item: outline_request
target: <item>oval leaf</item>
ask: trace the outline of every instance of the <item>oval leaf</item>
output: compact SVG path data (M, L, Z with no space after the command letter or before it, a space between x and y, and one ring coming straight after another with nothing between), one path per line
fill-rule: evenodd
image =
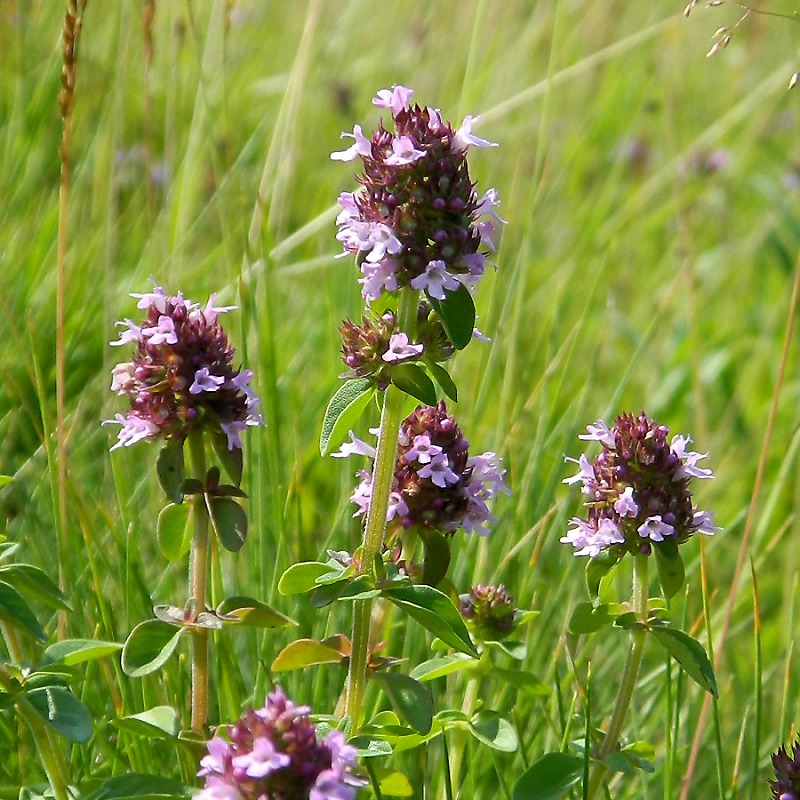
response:
M402 773L398 771L380 767L374 770L377 777L380 790L383 796L407 798L414 796L414 790L408 778Z
M235 617L240 624L252 627L267 628L279 627L298 624L296 622L265 604L253 598L244 596L234 596L225 599L217 608L217 614Z
M657 640L678 663L685 673L713 696L718 698L718 692L713 669L705 650L699 642L679 629L663 626L654 626L649 629Z
M92 734L92 722L87 708L68 689L56 686L30 690L27 694L27 699L39 715L52 730L71 741L82 744L88 742Z
M131 773L124 775L116 776L105 781L102 786L86 798L86 800L126 800L134 798L138 800L154 800L158 798L181 797L187 797L191 795L191 790L178 782L160 775L152 775L137 773Z
M601 581L615 568L619 561L618 557L612 554L610 550L605 550L597 557L588 559L585 571L585 578L589 594L592 600L597 600L600 594Z
M278 584L278 590L282 595L287 596L304 593L317 588L316 579L331 572L330 565L319 562L302 562L290 566L282 575Z
M380 683L398 714L419 734L426 735L431 729L433 718L433 704L430 692L427 687L410 677L400 673L372 673L373 679Z
M424 547L423 572L421 582L435 587L446 575L450 564L451 556L449 542L445 535L437 531L428 529L424 529L419 533Z
M43 655L43 663L47 665L59 663L69 666L101 658L116 652L123 646L119 643L97 640L73 639L59 641L47 648Z
M211 441L214 449L228 477L237 487L240 485L243 471L243 452L241 447L228 448L228 436L220 430L215 430L211 435Z
M531 696L539 697L548 696L551 692L550 687L530 673L512 670L493 668L491 674L511 686Z
M525 771L516 784L512 792L512 800L559 800L567 795L571 788L578 784L582 780L584 769L584 762L582 758L561 752L555 752L546 754Z
M458 392L457 387L450 375L442 366L434 362L426 362L426 367L431 376L443 391L447 397L454 402L458 402Z
M280 652L272 664L272 670L276 672L296 670L307 666L331 663L340 663L344 657L340 652L317 641L309 639L300 639L291 643Z
M344 440L348 431L353 427L370 401L375 392L375 385L369 379L352 379L346 381L336 392L331 399L325 411L320 439L320 452L322 456L328 455L331 449Z
M223 547L231 552L238 552L242 547L247 537L247 519L246 514L242 507L233 499L226 497L209 496L208 501L211 523Z
M183 440L171 439L160 449L157 459L156 466L159 482L168 499L177 504L182 502L183 496L181 488L184 480L184 469Z
M411 671L410 676L416 680L424 682L432 680L460 671L466 667L477 664L474 658L462 653L458 653L453 655L440 657L431 659L420 664Z
M0 581L0 617L14 627L27 632L40 641L44 641L46 637L44 631L27 602L17 590L7 583Z
M124 730L147 739L161 740L177 738L180 728L179 716L171 706L158 706L141 713L120 718L111 722L117 729Z
M397 388L419 400L426 405L432 406L437 404L436 390L433 383L423 369L417 364L406 363L393 366L391 370L391 381Z
M157 521L157 539L160 552L167 560L174 561L180 560L189 550L192 534L190 503L170 503L160 511Z
M573 611L568 624L568 631L575 635L582 635L592 633L613 624L618 615L613 613L607 603L596 606L587 602L578 604Z
M654 549L659 582L666 598L670 599L679 593L684 584L685 572L681 555L674 537L665 537L663 541L654 544Z
M477 652L459 612L448 596L432 587L424 585L412 585L386 589L382 592L384 596L419 622L428 630L447 644L459 651L478 657Z
M473 299L467 288L462 283L456 291L445 291L445 300L439 300L427 295L432 306L440 318L450 341L459 350L464 349L472 339L476 316Z
M44 571L33 565L21 563L17 563L0 568L0 580L4 581L18 589L23 596L34 598L51 608L58 608L71 611L71 607L58 587Z
M509 722L501 717L497 712L485 709L476 713L469 722L469 729L474 737L491 748L505 752L515 752L518 748L518 738L514 729Z
M184 627L177 627L156 619L143 622L136 626L128 637L123 647L121 662L122 668L126 675L133 677L141 677L158 669L164 664L174 651L182 634L188 629Z

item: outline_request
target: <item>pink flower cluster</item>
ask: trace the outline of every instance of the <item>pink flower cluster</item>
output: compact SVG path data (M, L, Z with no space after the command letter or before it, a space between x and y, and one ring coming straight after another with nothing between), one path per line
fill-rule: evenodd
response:
M202 758L198 775L205 778L205 788L195 795L196 800L352 800L365 781L355 774L356 750L345 742L344 735L339 731L332 731L322 740L317 739L314 726L309 719L310 708L296 705L287 699L280 687L268 695L265 708L257 710L249 709L227 732L227 739L217 735L207 743L208 754Z
M499 202L495 189L490 189L479 198L470 179L466 156L469 148L497 146L471 133L476 118L467 115L460 129L454 130L437 109L411 104L412 90L397 85L391 90L380 90L372 103L391 112L395 133L386 129L382 123L369 139L358 124L348 136L354 138L354 145L331 156L334 160L349 161L361 158L364 169L361 191L341 193L339 200L342 210L337 219L338 237L346 253L356 254L362 274L362 293L366 300L375 300L384 292L393 292L406 285L440 299L463 284L472 289L484 272L488 254L495 251L494 235L498 225L504 222L493 209Z
M497 455L489 452L476 456L469 456L469 444L443 402L435 406L419 406L401 425L398 453L386 521L405 529L416 527L435 529L450 534L462 527L467 533L490 534L489 524L497 521L489 509L489 504L498 493L510 493L502 478L505 472ZM350 499L358 506L355 516L366 516L371 500L372 483L370 473L363 470L357 473L361 480ZM344 444L335 456L364 455L374 459L375 448L355 437L351 432L351 442Z
M671 538L680 544L695 533L712 534L717 530L708 512L699 510L694 506L689 488L692 478L713 478L712 471L697 464L708 455L687 450L692 439L677 434L668 442L669 429L642 414L622 414L610 429L602 420L588 426L587 433L578 438L601 443L603 452L592 462L583 454L578 459L566 458L579 465L579 473L564 480L568 485L580 483L586 499L587 518L573 517L570 521L570 528L561 541L575 546L575 555L597 556L606 549L618 548L620 552L650 553L653 545Z
M152 292L132 295L147 315L140 325L128 319L116 324L123 330L112 346L134 345L133 361L116 364L112 372L112 391L129 398L131 409L126 415L117 414L112 422L122 425L114 449L160 438L185 438L192 429L203 427L220 430L226 435L229 449L242 448L240 434L248 426L264 424L258 409L260 402L250 386L253 372L232 367L234 351L218 321L218 314L229 311L234 307L215 307L213 294L204 308L184 298L182 294L169 296L158 286Z

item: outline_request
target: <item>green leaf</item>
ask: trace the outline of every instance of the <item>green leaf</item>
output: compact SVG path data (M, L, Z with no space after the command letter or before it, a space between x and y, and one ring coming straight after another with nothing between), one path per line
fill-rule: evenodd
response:
M0 581L0 618L16 628L27 632L40 641L46 641L45 633L27 602L16 589L4 581Z
M14 480L12 476L0 475L0 488L2 488Z
M83 744L90 740L92 733L92 722L88 711L81 701L76 698L68 689L57 686L51 686L29 691L26 696L31 705L52 730L71 741Z
M489 649L494 649L507 655L513 659L519 661L523 661L527 656L527 647L525 643L521 641L503 640L505 641L487 641L484 643Z
M448 538L439 532L431 529L423 529L420 534L424 549L423 570L421 582L435 587L446 576L451 560L451 555Z
M679 593L684 583L685 571L681 555L674 537L665 537L663 541L654 543L654 549L659 582L666 598L670 599Z
M336 599L341 600L353 600L370 599L380 595L380 589L375 588L374 580L369 575L360 575L347 581L347 585L343 592L337 595Z
M222 601L216 610L219 615L230 616L234 617L238 623L249 627L268 628L280 627L297 624L295 621L267 605L253 598L244 596L231 596Z
M584 760L579 757L560 752L553 752L544 755L523 773L512 790L512 800L559 800L567 795L569 791L582 780L584 769Z
M191 790L178 782L160 775L152 775L137 773L132 773L111 778L105 781L101 787L84 800L146 800L160 800L160 798L181 797L187 797L191 796Z
M143 622L136 626L128 637L123 647L121 662L122 668L126 675L133 677L141 677L160 668L172 654L176 647L181 636L188 629L184 627L176 627L160 620L155 619Z
M243 470L243 452L242 448L235 447L231 449L228 446L228 438L226 434L220 430L216 430L211 433L211 440L214 450L218 457L227 476L236 486L240 486Z
M315 640L307 639L301 639L290 643L278 655L273 662L271 669L276 672L296 670L307 666L341 662L343 658L342 653L335 649Z
M439 300L427 295L429 301L441 320L449 339L458 350L464 349L471 342L475 321L475 308L473 299L467 288L462 283L456 291L445 291L445 300Z
M430 692L425 686L407 675L389 672L381 673L372 673L372 678L380 683L398 714L419 734L426 735L431 729L433 718L433 704Z
M242 507L233 499L225 497L208 496L208 501L211 523L223 547L231 552L238 552L243 546L247 536L247 516Z
M411 671L410 676L416 680L424 682L430 681L462 670L467 667L477 664L475 659L463 653L457 653L457 654L439 657L431 659L420 664Z
M173 739L177 737L180 729L180 720L177 712L171 706L158 706L144 712L116 719L111 723L114 727L144 738L158 740Z
M685 673L713 696L718 698L718 692L713 668L701 643L679 629L666 626L652 626L649 630L657 640L678 663Z
M426 362L426 367L431 376L441 388L447 397L454 402L458 402L458 390L456 385L448 372L441 365L434 362Z
M448 596L432 587L424 585L412 585L385 589L381 594L423 625L429 631L456 650L478 657L477 652L459 612Z
M321 584L309 594L309 600L312 606L318 609L326 607L336 600L347 590L351 583L349 579L345 578L334 582Z
M183 499L182 486L184 479L184 470L183 439L169 439L159 451L156 464L156 468L159 482L168 499L177 504L181 503Z
M473 716L469 723L469 728L474 737L491 748L505 752L515 752L518 748L519 742L515 731L511 724L496 712L491 710L482 709Z
M601 582L605 577L611 573L620 560L608 550L606 550L596 557L588 559L585 571L585 578L589 594L592 600L597 600L600 594L600 588Z
M4 581L15 588L25 597L33 598L52 608L71 610L70 605L63 594L49 576L41 569L33 565L22 563L17 563L0 567L0 580Z
M320 562L302 562L290 566L282 575L278 584L278 591L285 596L305 593L318 587L316 579L331 572L331 566Z
M578 604L573 611L568 624L568 631L575 635L582 635L592 633L613 624L618 614L613 612L609 604L602 604L595 606L591 603L587 602Z
M551 692L550 687L535 676L529 673L515 670L511 670L492 668L491 675L521 691L531 696L538 697L548 696Z
M403 363L392 367L390 374L392 383L399 389L417 399L426 405L433 406L437 403L436 391L433 382L419 365L410 363Z
M43 661L44 665L53 664L62 664L69 666L101 658L116 652L122 648L120 643L99 640L71 639L59 641L48 647L43 654Z
M412 785L406 775L399 771L381 767L377 767L374 771L378 779L379 788L383 796L405 798L414 796L414 790Z
M346 381L336 392L331 399L325 411L320 439L320 452L322 456L328 455L332 448L344 440L348 432L355 424L374 395L376 386L368 379L352 379Z
M389 742L363 735L359 735L348 740L348 744L356 748L358 758L379 757L391 756L393 752L393 747Z
M191 503L170 503L160 511L157 521L157 539L160 552L167 560L174 561L180 560L189 550L192 536Z

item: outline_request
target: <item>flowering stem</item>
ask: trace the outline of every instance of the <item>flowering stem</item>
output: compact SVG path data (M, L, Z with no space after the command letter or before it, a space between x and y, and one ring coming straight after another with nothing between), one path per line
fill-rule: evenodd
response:
M190 554L189 591L194 603L193 622L197 621L197 616L205 610L208 550L209 544L209 521L204 494L194 494L192 498L194 521L194 528ZM201 732L206 724L208 713L209 657L209 633L207 628L198 626L192 628L192 700L191 723L192 731ZM206 468L203 435L201 429L191 433L188 438L191 463L195 477L201 481L205 481Z
M607 769L603 761L619 744L619 739L627 712L630 705L640 666L647 632L645 627L633 629L631 633L631 644L620 685L616 703L606 735L599 750L585 797L591 800L599 787ZM645 624L648 616L648 555L636 554L634 562L633 589L632 606L639 622Z
M390 384L385 391L371 486L371 493L361 551L361 573L374 575L374 558L379 554L384 541L387 512L395 466L400 426L402 419L405 393ZM353 731L357 730L360 724L366 683L372 600L361 600L354 603L352 649L347 684L346 713ZM412 333L419 302L419 292L407 287L401 290L397 316L396 331Z

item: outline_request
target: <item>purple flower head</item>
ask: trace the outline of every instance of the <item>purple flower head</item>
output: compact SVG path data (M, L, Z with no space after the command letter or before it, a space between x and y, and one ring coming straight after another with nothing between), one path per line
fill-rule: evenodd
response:
M590 425L580 439L599 443L603 451L592 461L584 454L578 460L566 458L579 465L579 472L563 481L566 485L580 483L585 500L586 518L574 517L562 541L574 545L576 555L598 556L604 550L615 548L620 555L625 552L650 554L653 544L671 539L680 544L696 533L712 534L718 529L712 524L710 515L694 506L690 489L691 479L714 477L710 469L698 466L698 462L708 456L686 449L691 441L688 437L675 436L668 442L669 429L650 419L643 412L637 416L628 413L618 417L610 429L602 420Z
M488 507L498 493L510 493L503 480L505 472L498 457L493 452L470 457L469 443L442 401L436 406L420 406L402 422L387 520L391 533L415 527L436 530L450 534L462 527L466 532L489 535L489 524L496 521ZM359 471L361 480L350 499L359 507L354 516L366 516L371 498L371 477L368 471ZM337 455L368 454L372 447L353 437L353 443L345 444Z
M439 363L450 358L454 351L441 322L427 301L420 302L417 319L415 341L411 341L405 332L395 332L395 315L391 310L384 313L378 318L363 316L360 325L347 319L339 329L342 337L342 359L349 370L343 377L371 378L382 391L391 382L391 370L394 365L420 360Z
M460 596L460 610L474 635L483 641L497 641L507 637L514 629L517 612L513 598L507 591L504 585L477 585L470 588L468 593Z
M196 796L204 800L353 800L359 787L365 785L365 781L355 774L356 750L346 743L341 732L333 731L321 740L317 739L314 725L309 721L309 707L293 705L278 688L268 696L264 709L248 709L234 725L227 729L227 739L217 735L208 742L208 754L201 759L198 775L205 778L205 788Z
M780 747L776 753L772 755L772 763L775 774L775 780L770 781L772 796L774 800L800 800L800 739L794 745L790 754L785 746Z
M235 368L233 362L234 351L218 321L218 316L234 307L215 307L213 294L204 309L180 295L168 296L157 286L152 292L132 295L147 315L140 326L128 320L116 324L123 329L115 346L131 344L135 347L132 361L117 364L112 371L112 392L129 397L130 409L127 415L117 414L114 421L122 426L113 449L159 438L185 438L192 429L203 427L226 433L229 449L241 447L240 433L248 426L264 424L258 410L259 400L249 385L253 373Z
M391 126L385 128L383 121L368 139L358 125L346 137L355 140L351 146L330 156L335 160L362 162L363 174L357 177L362 189L354 193L345 192L339 197L342 210L337 219L338 237L346 253L355 254L362 273L362 295L369 301L408 285L439 299L462 284L471 289L483 273L487 255L496 249L493 236L502 220L493 209L499 203L494 188L479 197L470 178L466 155L471 147L496 146L471 132L477 117L467 116L457 131L443 119L438 109L411 104L412 90L400 86L378 91L373 103L391 114Z

